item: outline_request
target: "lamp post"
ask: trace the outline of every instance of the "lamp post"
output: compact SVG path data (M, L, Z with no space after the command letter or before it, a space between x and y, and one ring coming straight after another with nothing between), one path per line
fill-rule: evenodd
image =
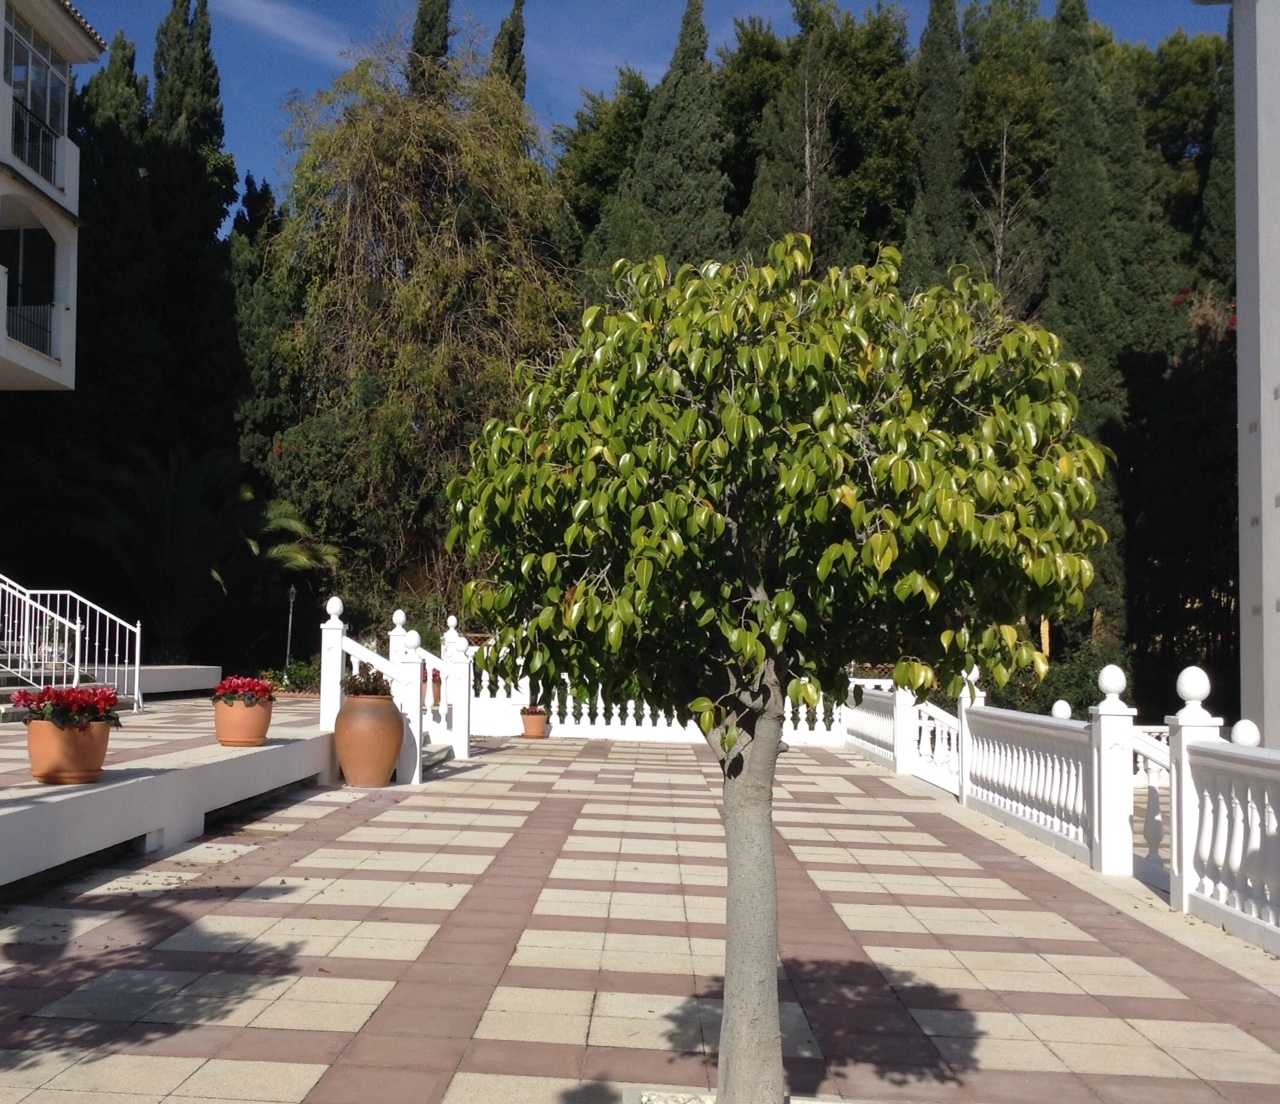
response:
M289 606L287 629L286 656L283 679L285 685L289 686L289 670L291 659L291 644L294 606L297 596L297 588L291 584L287 593Z

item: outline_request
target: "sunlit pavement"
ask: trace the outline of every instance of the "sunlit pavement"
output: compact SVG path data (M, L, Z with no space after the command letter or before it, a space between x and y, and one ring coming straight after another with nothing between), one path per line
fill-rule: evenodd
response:
M318 1104L617 1104L634 1085L714 1086L724 944L725 865L715 762L694 746L550 740L482 744L471 762L450 765L424 788L295 790L178 852L120 860L32 890L0 911L0 1104L151 1104L162 1100L314 1102ZM793 1093L875 1101L1031 1102L1274 1102L1280 1080L1280 961L1168 909L1154 893L1126 879L1101 879L1074 862L965 810L918 782L891 777L851 754L799 748L782 757L775 811L783 967L779 979L786 1065Z

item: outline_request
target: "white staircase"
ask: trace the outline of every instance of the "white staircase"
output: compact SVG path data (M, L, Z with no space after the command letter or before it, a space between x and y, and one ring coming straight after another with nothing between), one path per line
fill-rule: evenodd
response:
M122 697L132 698L134 710L141 709L140 664L140 622L134 626L69 590L29 590L0 573L0 688L45 685L74 686L97 684L113 686Z

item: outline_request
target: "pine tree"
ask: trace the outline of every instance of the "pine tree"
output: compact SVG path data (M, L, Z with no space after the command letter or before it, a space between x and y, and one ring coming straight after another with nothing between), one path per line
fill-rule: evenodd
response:
M443 65L448 53L451 30L449 26L450 14L450 0L419 0L407 62L407 76L411 90L418 95L426 95L432 84L432 73Z
M634 165L621 182L618 198L610 207L587 248L583 261L600 276L621 256L641 258L660 252L673 264L727 257L729 250L729 220L725 208L729 183L721 165L724 142L712 67L706 57L708 38L703 18L703 0L688 0L677 44L669 70L653 91Z
M732 219L740 218L750 200L756 174L761 141L760 132L766 108L776 97L791 73L787 44L758 16L750 16L746 21L735 20L736 42L734 48L722 47L719 53L721 64L717 74L723 123L727 139L724 162L730 185L728 209Z
M512 12L501 24L493 46L491 72L505 76L521 99L525 98L527 79L524 51L525 27L523 15L524 0L514 0Z
M949 267L965 259L967 252L966 198L963 191L963 58L956 0L931 0L928 22L921 39L917 67L920 96L914 118L915 134L920 150L920 186L904 249L905 282L926 286L945 281Z
M1235 214L1235 131L1234 108L1234 17L1228 24L1228 41L1222 65L1218 95L1218 117L1212 140L1212 157L1203 195L1202 227L1200 231L1200 268L1205 275L1223 289L1227 298L1234 298L1236 285Z

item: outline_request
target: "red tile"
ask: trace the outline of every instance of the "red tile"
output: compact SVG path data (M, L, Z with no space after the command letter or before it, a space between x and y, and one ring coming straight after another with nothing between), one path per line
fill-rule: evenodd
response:
M431 1074L420 1071L380 1069L354 1065L334 1065L320 1080L305 1099L305 1104L353 1104L357 1102L376 1101L380 1104L435 1104L442 1099L450 1078L448 1073Z
M378 1036L362 1034L351 1041L342 1055L343 1064L370 1066L381 1069L408 1069L453 1075L470 1040L461 1038L432 1038L414 1039L411 1043L399 1036Z
M581 1077L586 1080L676 1085L704 1088L711 1086L711 1063L706 1056L699 1054L672 1054L668 1052L626 1048L588 1047L582 1063Z
M581 1075L585 1047L574 1045L502 1040L472 1039L464 1053L458 1069L468 1072L563 1078L577 1078Z
M1080 1077L1105 1104L1225 1104L1225 1098L1207 1083L1196 1080L1145 1077L1086 1075Z
M331 1064L353 1040L349 1032L313 1031L245 1028L237 1031L218 1053L218 1058L251 1061L283 1061L313 1064Z

